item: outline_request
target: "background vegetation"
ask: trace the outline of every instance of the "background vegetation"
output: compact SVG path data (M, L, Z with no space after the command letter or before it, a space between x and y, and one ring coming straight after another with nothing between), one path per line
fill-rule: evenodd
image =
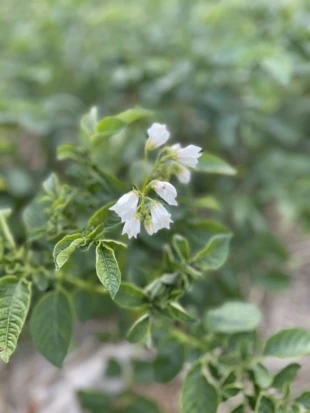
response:
M200 213L203 217L223 221L234 233L229 261L216 275L198 283L195 299L203 308L221 304L227 300L247 298L254 284L272 293L289 289L288 255L284 243L273 233L272 222L275 217L283 224L292 221L308 232L310 219L309 197L310 193L310 125L309 2L300 0L252 1L243 0L205 1L158 0L154 2L139 0L130 3L121 1L34 0L29 4L12 1L0 4L0 40L1 54L0 77L0 206L12 206L15 212L11 224L19 240L24 240L25 233L20 224L23 210L36 194L43 180L55 169L63 175L63 167L56 162L56 146L69 142L77 145L79 119L92 105L98 105L100 115L116 114L129 107L140 105L156 112L156 119L167 124L178 141L194 143L227 160L237 171L236 176L198 175L193 179L194 191L200 202ZM119 161L125 169L138 159L142 130L137 128L133 141L128 141ZM116 168L103 153L101 164L113 174ZM199 294L201 285L212 291L206 304L204 295Z

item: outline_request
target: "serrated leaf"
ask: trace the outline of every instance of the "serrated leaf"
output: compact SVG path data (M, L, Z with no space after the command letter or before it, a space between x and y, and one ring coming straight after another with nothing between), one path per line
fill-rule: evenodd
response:
M301 366L300 365L296 363L292 363L285 367L275 375L272 385L272 386L278 389L285 387L293 382L295 379Z
M144 340L148 334L150 329L150 318L148 314L145 314L136 321L133 325L129 331L127 335L128 340L133 343L136 343Z
M184 345L176 338L172 337L169 337L163 341L158 348L158 352L156 358L154 362L154 373L156 381L162 383L166 383L172 380L181 370L183 366L185 357Z
M121 275L117 261L113 250L107 246L101 243L97 246L96 251L96 269L97 275L100 281L103 285L108 291L113 299L117 293L121 282Z
M92 297L91 296L88 292L81 289L74 291L73 297L73 301L76 314L78 318L81 322L84 322L90 319L92 315L93 311Z
M152 116L153 112L149 110L137 106L137 107L132 108L118 114L116 117L129 125L133 123L138 120Z
M7 276L0 279L0 359L7 363L14 352L17 344L18 339L24 324L29 308L31 297L31 283L24 280L20 280L16 277L12 276Z
M234 175L236 174L236 170L226 162L220 158L212 154L204 152L200 158L197 167L197 172L208 173L227 175Z
M217 235L211 238L207 244L202 250L198 251L196 255L190 261L204 271L209 270L216 270L220 268L225 262L228 256L229 252L229 246L232 235L230 234L220 234L222 235Z
M310 391L307 391L300 395L295 401L303 405L306 409L310 409Z
M135 308L140 307L148 303L147 298L147 297L143 290L136 286L132 284L128 283L122 283L115 298L115 302L121 307L126 308Z
M33 342L38 351L48 360L57 367L61 367L70 345L73 329L73 312L67 294L62 291L56 290L45 295L35 306L32 313L30 323L30 329Z
M224 303L221 307L214 309L208 311L207 316L207 325L209 329L218 332L231 334L234 333L251 331L255 329L258 325L260 321L261 317L260 311L253 305L248 303L240 302L234 301L236 302L228 302Z
M253 367L253 371L256 384L261 388L264 389L268 388L272 383L273 382L273 378L265 366L260 363L258 363Z
M281 358L290 357L296 357L305 355L310 354L310 332L306 330L300 329L289 329L283 330L274 335L267 340L264 351L264 356L272 356Z
M56 269L59 270L67 261L73 252L79 247L83 244L85 244L85 240L82 236L81 234L78 233L76 234L67 235L55 245L53 253Z
M190 370L186 376L182 386L181 399L181 413L216 413L218 405L218 395L216 390L213 385L211 385L203 374L200 364L195 364Z

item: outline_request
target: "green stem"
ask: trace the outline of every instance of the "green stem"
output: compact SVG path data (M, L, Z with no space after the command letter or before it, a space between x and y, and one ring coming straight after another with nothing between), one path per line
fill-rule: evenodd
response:
M147 175L144 181L142 189L143 193L145 193L145 189L146 190L149 183L156 170L159 166L161 164L166 161L166 160L171 159L171 155L169 154L161 158L165 150L165 148L160 152L159 152L156 159L153 167L149 175Z
M108 293L106 289L103 286L99 285L95 285L86 281L82 280L78 278L67 275L65 276L61 276L57 277L59 281L62 281L72 285L81 289L89 292L98 294L105 295Z

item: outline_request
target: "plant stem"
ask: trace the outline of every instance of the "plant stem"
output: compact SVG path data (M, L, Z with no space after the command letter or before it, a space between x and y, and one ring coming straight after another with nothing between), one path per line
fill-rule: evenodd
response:
M66 275L67 276L62 276L58 277L59 280L70 284L74 286L89 292L92 293L100 294L105 295L108 293L106 289L103 286L99 285L95 285L86 281L82 280L78 278Z

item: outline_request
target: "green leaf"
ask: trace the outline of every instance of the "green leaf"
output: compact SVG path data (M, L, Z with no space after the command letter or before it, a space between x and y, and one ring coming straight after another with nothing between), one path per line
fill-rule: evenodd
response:
M150 318L148 314L145 314L137 320L133 325L129 331L127 335L128 340L133 343L136 343L144 340L148 334L150 330Z
M255 413L275 413L275 407L274 403L272 399L266 396L261 396L258 400L255 409Z
M273 378L265 366L260 363L258 363L253 367L253 371L256 384L261 388L264 389L268 388L272 383L273 382Z
M172 337L168 337L167 339L163 340L158 348L158 352L156 358L154 362L154 372L156 381L162 383L166 383L172 380L181 370L183 366L185 357L184 345L176 338Z
M185 311L185 310L179 303L175 302L171 302L167 305L166 309L169 316L174 320L189 323L195 322L197 320Z
M236 170L222 159L212 154L204 152L200 158L199 157L199 162L197 166L197 172L208 173L227 175L234 175L236 174Z
M210 196L203 196L194 199L194 206L197 208L206 209L204 208L209 209L220 210L221 208L220 204L219 203L214 197Z
M146 304L147 304L147 297L143 290L132 284L128 283L122 283L117 294L115 298L115 302L121 307L126 308L135 308L140 307Z
M127 126L127 123L120 119L116 117L105 117L97 124L96 128L96 132L91 138L92 141L97 144L101 143L101 142L107 138L112 136L118 133L122 130Z
M106 204L103 206L92 215L88 222L88 225L91 226L96 227L101 224L102 224L108 219L111 214L111 211L108 209L115 203L113 202L108 202L110 203Z
M113 299L117 293L121 282L121 275L117 261L113 249L101 243L96 247L96 269L97 275L100 281L103 285L108 291Z
M83 244L85 245L85 240L82 236L81 234L78 233L76 234L67 235L55 245L53 253L56 269L59 270L67 261L73 252L79 247Z
M78 391L77 395L79 402L84 409L93 413L112 413L112 411L108 410L110 406L110 400L106 394L98 390L82 390Z
M108 244L108 246L115 250L120 249L127 249L127 245L125 243L118 241L110 239L104 239L104 244Z
M145 397L136 394L132 392L126 392L119 397L115 400L115 404L121 406L125 406L117 409L117 413L161 413L160 409L155 402ZM116 413L116 409L114 409L112 413Z
M307 391L300 395L295 401L303 405L306 409L310 409L310 391Z
M134 383L141 384L149 384L153 382L154 382L154 375L153 362L136 359L132 360L133 375L133 379Z
M95 134L98 120L98 112L96 107L92 107L89 112L82 116L80 123L80 127L83 132L86 136L91 136Z
M28 236L34 236L41 230L45 228L46 223L48 219L44 210L44 205L39 198L35 198L24 210L22 216L24 225L25 225Z
M116 118L121 120L129 125L137 121L138 120L152 116L153 112L149 110L137 106L137 107L132 108L125 111L117 115Z
M16 277L12 276L7 276L0 279L0 359L7 363L14 352L17 344L18 339L24 324L29 308L31 296L31 283L24 280L20 280Z
M218 332L231 334L241 332L246 332L254 330L258 325L260 321L261 317L260 311L253 305L248 303L240 302L234 301L236 302L227 302L220 307L212 310L208 311L207 316L207 324L208 328L214 331Z
M55 194L59 188L59 183L57 175L54 173L52 173L43 183L42 185L45 191L50 194Z
M30 322L30 329L33 342L38 351L48 360L57 367L61 367L70 345L73 329L73 312L67 294L62 291L56 290L45 295L36 305L33 310Z
M81 155L77 152L76 148L71 144L66 144L59 146L57 149L57 160L63 161L64 160L69 160L67 159L79 161L81 159Z
M290 364L284 368L279 372L277 374L274 378L272 385L272 386L276 388L281 389L286 386L291 384L295 379L301 366L300 365L296 363L291 363L293 364Z
M189 241L192 248L198 249L205 248L208 242L209 242L215 237L219 235L223 235L232 236L231 232L228 228L221 224L215 221L205 220L199 219L190 223L186 231L187 238Z
M290 357L296 357L305 355L310 354L310 332L306 330L295 328L297 329L289 329L283 330L274 335L267 340L264 351L264 356L272 356L281 358Z
M190 249L189 244L186 238L178 234L173 235L172 244L176 252L181 260L184 259L186 262L189 258L190 254Z
M109 359L107 367L105 371L105 375L108 377L120 377L122 373L122 368L120 364L115 358L110 358L112 359Z
M277 294L282 293L285 291L289 290L289 289L291 285L291 281L290 277L285 274L278 272L273 272L275 271L268 273L258 277L254 280L254 283L263 287L269 292Z
M36 273L32 275L32 281L34 285L39 291L43 292L47 290L49 285L49 282L47 278L46 274L42 273Z
M84 322L90 319L93 313L93 307L91 295L88 292L81 289L79 289L74 292L73 297L73 301L76 314L78 318L81 322Z
M190 370L186 376L182 386L181 399L181 413L216 413L218 405L218 395L216 389L208 382L206 378L203 374L200 364L195 364Z
M225 262L228 256L229 252L229 246L232 235L230 234L221 234L213 237L202 250L198 251L196 255L190 261L204 271L209 270L216 270L220 268Z

